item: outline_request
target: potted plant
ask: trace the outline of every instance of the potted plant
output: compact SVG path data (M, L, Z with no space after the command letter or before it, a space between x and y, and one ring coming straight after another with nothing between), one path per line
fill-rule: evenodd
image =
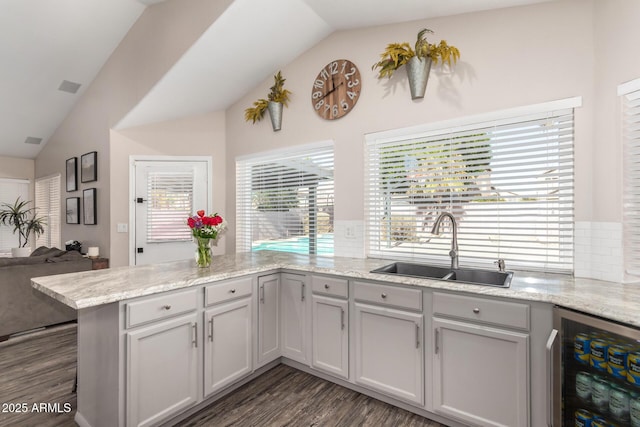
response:
M275 131L281 130L282 112L283 106L288 106L290 91L284 88L285 79L281 76L281 70L274 77L274 85L270 87L270 91L266 99L259 99L253 103L253 107L245 109L245 120L255 123L263 118L265 110L269 111L273 129Z
M456 47L448 44L444 39L437 44L431 44L426 38L426 34L433 34L432 30L424 28L418 33L414 49L407 42L389 44L381 55L381 60L373 65L372 69L379 69L377 78L390 78L397 69L406 64L412 99L416 99L424 97L427 82L432 63L443 65L445 62L450 67L458 61L460 53Z
M0 224L13 227L13 233L18 233L19 248L12 248L12 257L23 257L28 256L30 252L30 248L26 247L32 232L37 237L44 232L45 218L36 216L36 207L28 208L29 201L21 201L19 196L13 204L5 203L0 206Z

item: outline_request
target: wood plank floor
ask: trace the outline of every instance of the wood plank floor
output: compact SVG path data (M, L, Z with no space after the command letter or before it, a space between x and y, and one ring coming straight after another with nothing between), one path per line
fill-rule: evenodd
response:
M179 427L218 426L375 426L442 427L437 423L284 365L280 365L178 424ZM11 339L0 344L0 427L63 427L76 425L73 419L76 406L76 395L71 393L75 375L76 359L76 325L67 325ZM4 406L13 403L27 403L28 413L2 412ZM59 407L48 407L46 412L34 412L33 404L57 404ZM71 407L70 412L65 412L65 404Z

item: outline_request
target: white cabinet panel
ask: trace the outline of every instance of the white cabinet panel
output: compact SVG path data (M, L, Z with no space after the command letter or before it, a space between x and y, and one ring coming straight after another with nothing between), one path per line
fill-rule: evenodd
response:
M529 425L529 395L528 336L527 334L450 320L433 318L433 329L435 336L434 361L434 409L441 414L482 426L520 426L524 427Z
M205 319L206 331L204 353L204 393L206 397L248 374L252 371L252 307L251 298L245 298L240 300L219 305L206 311L204 315Z
M282 355L296 361L303 363L307 363L307 317L306 276L283 273L281 276L281 323Z
M424 360L422 336L423 320L423 315L404 311L355 303L355 350L356 382L391 396L422 405L424 393Z
M348 324L348 301L324 296L313 295L312 300L312 367L339 377L349 378L348 360L349 331Z
M198 396L198 371L197 367L199 346L199 342L196 313L162 322L127 333L127 345L128 353L126 370L127 406L127 426L149 426L169 417L196 403Z
M280 273L266 276L262 276L258 278L258 367L262 366L280 357L279 309L280 305Z

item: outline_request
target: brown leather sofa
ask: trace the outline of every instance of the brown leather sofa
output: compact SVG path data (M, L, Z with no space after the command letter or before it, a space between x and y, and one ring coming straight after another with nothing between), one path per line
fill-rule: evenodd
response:
M92 269L92 260L83 257L77 251L63 251L56 248L40 247L33 252L30 257L20 258L0 258L0 341L6 340L10 335L77 319L77 314L75 310L33 289L31 285L31 278L35 277L90 270Z

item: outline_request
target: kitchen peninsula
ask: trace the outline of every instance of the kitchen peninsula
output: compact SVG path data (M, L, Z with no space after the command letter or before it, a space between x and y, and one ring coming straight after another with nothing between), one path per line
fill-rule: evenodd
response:
M547 408L545 343L551 329L553 304L639 327L640 287L555 275L516 272L509 289L369 273L390 261L336 257L327 258L267 251L214 257L211 268L203 269L188 261L33 278L34 288L78 310L78 410L75 420L82 426L108 426L159 425L199 409L280 362L285 363L451 426L470 424L543 425ZM501 370L499 389L485 394L490 401L477 404L462 396L456 401L447 400L459 381L447 378L449 366L472 356L495 358L499 354L508 357L508 363L496 359L497 366L485 365L486 374ZM457 355L446 346L455 345L454 334L438 338L440 331L458 331L478 336L478 353ZM486 383L465 387L486 390Z

